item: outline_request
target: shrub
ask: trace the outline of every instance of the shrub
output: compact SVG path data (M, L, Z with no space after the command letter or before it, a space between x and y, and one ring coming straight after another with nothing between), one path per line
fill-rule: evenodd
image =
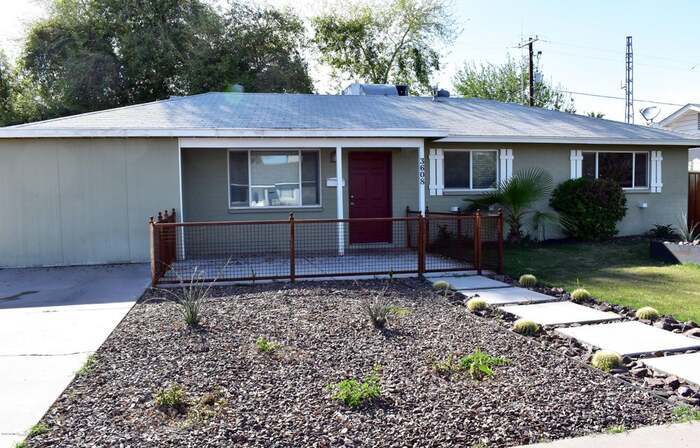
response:
M447 282L442 280L438 281L437 281L433 284L433 288L437 290L442 290L446 291L451 289L451 285Z
M635 312L635 316L639 319L648 320L652 320L658 318L660 315L658 311L651 307L647 306L639 309Z
M184 391L181 386L175 384L161 390L155 394L154 399L156 405L165 408L177 409L183 407L186 401L186 396Z
M525 287L532 287L536 286L537 282L537 278L534 275L530 274L524 274L520 276L519 281L520 285L524 286Z
M378 329L382 329L385 327L391 312L391 307L384 298L386 288L370 299L366 300L363 306L364 312L374 327Z
M539 331L539 325L532 320L524 319L520 319L515 321L512 328L515 332L523 335L530 336L536 335Z
M675 239L677 235L676 234L676 230L673 225L663 225L657 224L651 229L650 229L648 233L650 237L661 239Z
M680 423L687 423L700 420L700 410L687 405L681 405L676 407L672 411L672 416L674 421Z
M331 399L342 402L349 407L356 407L369 400L375 399L381 396L381 389L379 373L381 367L377 364L373 369L372 373L361 381L354 379L347 379L333 385L327 387L332 391Z
M76 375L81 376L85 376L89 374L95 367L97 363L97 358L95 354L90 354L84 363L76 373Z
M622 363L622 357L618 353L610 351L603 350L599 350L594 354L592 359L591 364L595 367L606 372L621 365Z
M585 301L591 298L591 295L586 289L582 288L576 288L571 294L571 301L575 303L580 303Z
M49 430L49 428L45 423L41 422L32 426L28 433L28 437L32 437L47 433Z
M550 206L559 213L561 225L568 236L581 240L604 240L612 238L617 232L616 225L625 215L627 209L626 204L626 198L620 185L615 181L604 179L597 179L579 178L562 182L552 193L550 200Z
M271 341L266 338L261 336L256 341L256 346L259 352L264 353L270 353L275 351L282 347L282 345Z
M479 380L493 375L493 371L491 367L496 366L502 366L508 364L508 362L503 356L493 356L478 349L473 353L465 356L459 359L458 363L461 369L466 371L472 379L476 379Z
M699 225L700 224L696 223L689 227L688 223L687 214L682 211L678 219L678 225L674 228L675 232L682 242L691 244L695 244L700 238L700 232Z
M391 306L388 307L389 314L390 314L397 317L405 317L410 315L411 314L411 310L410 308L391 305Z
M488 305L485 300L477 297L476 297L469 299L466 306L472 312L480 311L485 310L488 306Z

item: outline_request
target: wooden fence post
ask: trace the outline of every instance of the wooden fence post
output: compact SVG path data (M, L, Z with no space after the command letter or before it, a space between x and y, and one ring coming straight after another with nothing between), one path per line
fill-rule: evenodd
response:
M159 254L158 256L160 241L158 230L155 225L154 218L150 216L149 220L150 232L150 247L151 269L151 286L154 287L157 285L159 278L158 272Z
M481 211L477 210L474 215L474 263L478 274L481 275L482 273L481 258L481 219L480 212Z
M498 253L498 274L502 274L504 270L504 238L503 234L504 224L503 210L499 208L498 215L497 223Z
M291 282L295 282L296 278L295 267L296 250L295 245L295 225L294 214L290 213L289 221L290 223L290 278Z

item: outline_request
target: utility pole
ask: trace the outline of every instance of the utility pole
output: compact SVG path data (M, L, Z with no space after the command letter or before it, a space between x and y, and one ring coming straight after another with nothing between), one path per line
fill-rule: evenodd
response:
M634 123L633 87L633 57L632 36L626 36L626 73L625 96L625 119L626 123Z
M539 40L537 36L533 37L535 38L530 37L527 42L521 44L518 48L523 48L524 46L528 46L529 64L529 72L528 79L529 77L528 103L531 108L535 105L535 96L534 73L534 53L533 46L534 42Z

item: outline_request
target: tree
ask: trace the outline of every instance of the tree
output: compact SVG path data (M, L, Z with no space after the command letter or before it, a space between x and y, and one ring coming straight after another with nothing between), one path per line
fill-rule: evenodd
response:
M336 78L344 77L371 83L385 83L406 84L414 91L430 91L430 75L440 68L440 55L437 49L438 45L452 42L456 34L451 12L445 0L394 0L389 4L347 4L342 11L328 12L313 18L314 41L320 53L320 60L331 67Z
M458 71L453 80L454 90L459 94L466 97L482 98L527 105L528 99L525 93L528 85L528 67L525 61L519 62L509 58L503 65L489 64L478 65L465 63L464 67ZM548 82L535 82L535 106L538 107L575 113L573 99L559 88L552 87Z
M530 208L533 203L541 199L551 191L552 185L552 177L545 171L539 168L516 172L511 178L501 182L496 191L486 194L478 199L465 199L478 207L490 206L496 204L501 205L506 213L506 221L509 227L508 242L518 242L525 236L522 229L524 217L531 212Z
M8 125L12 123L14 118L12 103L12 98L14 79L11 66L10 66L4 53L0 49L0 127Z
M586 113L586 116L594 118L600 118L600 119L604 118L605 114L601 112L596 112L592 111Z

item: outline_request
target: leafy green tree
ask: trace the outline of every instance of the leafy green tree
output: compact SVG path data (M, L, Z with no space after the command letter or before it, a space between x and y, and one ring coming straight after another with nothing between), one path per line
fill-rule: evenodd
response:
M453 42L456 30L448 4L445 0L394 0L387 5L373 4L347 4L340 10L333 10L313 18L314 41L320 53L320 60L331 67L337 80L343 77L373 83L399 83L408 84L412 91L430 91L430 75L440 68L439 45Z
M4 126L12 123L14 118L12 103L12 98L14 79L12 70L4 53L0 49L0 126Z
M462 69L458 71L453 80L454 91L463 96L481 98L527 105L528 101L525 93L528 85L528 67L525 61L519 62L510 58L502 65L492 64L482 64L478 65L466 63ZM572 98L547 82L543 81L535 83L535 106L538 107L575 113L574 103Z
M592 111L586 113L586 116L594 118L604 118L605 116L605 114L601 112L596 112Z

